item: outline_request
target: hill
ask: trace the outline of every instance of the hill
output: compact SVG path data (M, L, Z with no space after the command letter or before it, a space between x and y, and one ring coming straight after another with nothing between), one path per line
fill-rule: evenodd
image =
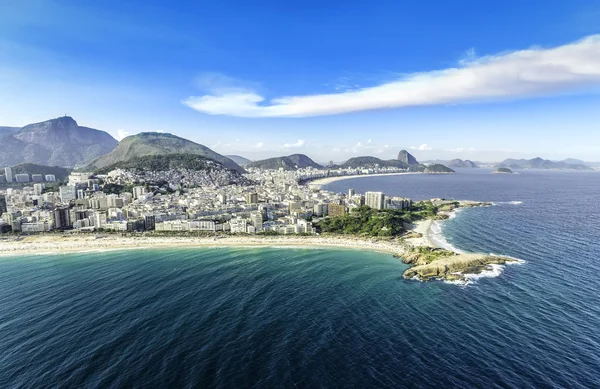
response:
M240 173L245 173L244 169L230 159L222 155L217 153L205 146L171 134L165 133L157 133L150 132L138 134L124 138L113 151L94 160L90 164L86 169L93 170L113 165L120 162L124 162L136 158L147 156L177 154L192 154L201 156L215 161L230 169L232 169Z
M414 156L407 151L405 150L401 150L398 155L397 160L405 164L410 165L419 165L419 163Z
M538 157L529 160L523 159L507 159L496 166L499 167L507 167L513 169L557 169L564 170L562 169L577 170L594 170L586 165L578 164L572 164L561 161L556 162L554 161L543 159Z
M266 159L252 162L246 165L249 168L253 168L270 169L275 170L281 168L285 170L295 170L301 168L312 167L318 169L322 169L323 167L304 154L292 154L294 155Z
M418 165L419 169L421 169L421 167L426 166L421 170L417 170L426 173L454 173L456 172L452 169L444 165L440 164L434 164L428 166L422 165Z
M244 157L237 155L226 155L224 156L232 160L236 163L241 166L246 165L252 162L252 161Z
M73 118L66 116L38 123L30 124L21 128L3 127L0 131L0 166L9 166L24 163L33 163L41 165L71 167L79 165L91 160L111 151L117 146L118 142L106 132L86 127L79 126Z
M383 160L376 157L368 156L360 156L351 158L339 166L343 168L371 168L377 165L380 167L388 167L407 168L410 166L408 164L398 160Z
M40 174L45 175L50 174L55 175L56 181L66 181L71 171L71 169L59 167L60 166L48 166L40 165L29 163L24 163L12 167L13 174L21 174L23 173L31 175L34 174Z
M121 183L128 184L134 184L163 185L167 183L176 186L192 187L206 185L229 185L233 184L245 185L251 182L237 170L230 168L212 159L197 154L183 153L176 154L150 155L136 157L97 169L93 174L102 175L117 169L128 172L121 178Z
M513 171L511 169L503 167L499 167L501 168L497 168L493 173L504 174L513 174Z
M455 159L451 159L453 160L433 160L425 161L423 162L431 165L432 164L440 164L445 165L452 168L477 168L481 167L475 162L470 160Z

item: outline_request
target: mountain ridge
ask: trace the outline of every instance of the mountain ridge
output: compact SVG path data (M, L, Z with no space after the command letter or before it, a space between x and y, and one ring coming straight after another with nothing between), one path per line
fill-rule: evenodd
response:
M20 128L10 127L2 127L0 134L0 166L9 166L24 163L31 163L48 166L73 167L87 162L111 151L117 146L118 142L107 132L79 125L73 118L65 116L36 123L29 124Z
M246 171L229 158L217 153L205 146L169 133L147 132L137 134L129 136L121 140L116 148L109 153L99 157L91 162L85 169L94 170L121 162L125 162L133 158L155 155L184 154L195 154L218 162L226 167L241 173Z
M246 167L251 168L273 169L274 170L281 168L285 170L294 170L301 168L312 167L318 169L322 169L323 167L304 154L294 154L287 156L275 157L262 160L254 161L246 165Z

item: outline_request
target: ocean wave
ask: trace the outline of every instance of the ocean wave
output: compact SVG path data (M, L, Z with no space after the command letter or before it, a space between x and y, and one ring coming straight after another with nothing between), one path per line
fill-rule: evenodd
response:
M506 201L502 202L492 202L491 204L496 206L499 205L505 204L506 205L519 205L523 204L523 201Z
M432 223L429 232L429 237L433 242L436 245L442 248L460 253L466 253L462 250L461 250L450 243L444 235L443 232L443 221L436 221Z

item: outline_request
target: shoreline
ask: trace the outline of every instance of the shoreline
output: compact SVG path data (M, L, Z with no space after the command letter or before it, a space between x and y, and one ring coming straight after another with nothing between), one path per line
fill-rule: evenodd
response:
M38 235L25 238L21 240L0 241L0 258L33 255L45 255L79 253L105 251L123 251L135 249L204 248L238 247L243 248L276 247L311 248L315 247L375 251L399 256L406 254L407 250L405 244L390 240L372 239L336 236L299 236L291 235L256 237L258 236L232 236L208 237L112 237L97 239L93 236L67 236Z
M337 176L320 178L309 182L305 185L315 189L320 189L322 186L330 184L338 181L357 178L362 178L382 176L394 176L398 175L419 174L423 174L418 172L399 172L395 173L387 173L369 174L365 174L342 176Z

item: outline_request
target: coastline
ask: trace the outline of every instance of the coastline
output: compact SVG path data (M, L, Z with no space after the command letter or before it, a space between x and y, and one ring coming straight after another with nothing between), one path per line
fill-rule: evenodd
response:
M390 173L370 174L366 174L343 176L337 176L321 178L309 182L307 185L312 188L316 189L320 189L322 186L330 184L338 181L357 178L361 178L381 176L393 176L398 175L419 174L423 174L416 172L399 172L397 173Z
M25 237L21 240L0 241L0 257L7 257L31 255L81 253L99 251L113 251L137 249L200 248L239 247L285 247L308 248L316 247L375 251L399 256L406 254L407 250L405 244L390 240L334 236L297 236L293 235L269 236L243 236L195 237L116 237L110 236L98 239L93 236L82 235L78 236L44 235Z
M0 258L94 252L186 248L266 248L295 248L312 249L317 248L347 250L364 250L390 254L409 266L403 273L403 278L424 281L436 279L467 284L472 276L494 270L494 266L520 262L518 259L483 253L465 253L442 248L431 239L430 233L435 222L446 218L458 208L466 208L492 205L488 203L468 201L447 201L440 206L447 207L438 213L442 218L420 220L409 226L405 234L392 238L360 237L349 235L315 235L309 236L287 235L268 236L246 235L186 236L150 236L138 235L128 236L108 235L100 237L91 234L73 235L44 234L16 238L12 237L0 239Z

